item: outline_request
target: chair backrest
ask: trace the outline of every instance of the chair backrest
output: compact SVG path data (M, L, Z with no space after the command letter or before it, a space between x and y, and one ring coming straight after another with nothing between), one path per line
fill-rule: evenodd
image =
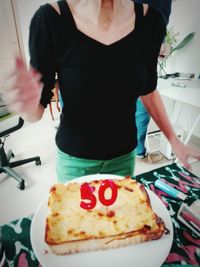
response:
M10 128L7 129L2 131L1 129L0 131L0 138L6 136L15 131L19 129L23 126L24 122L24 120L20 117L18 117L18 121L17 124L10 125L12 124L9 122ZM12 118L8 117L10 118L6 118L6 120L10 120ZM0 124L1 126L1 122L0 120ZM7 122L6 123L7 125Z

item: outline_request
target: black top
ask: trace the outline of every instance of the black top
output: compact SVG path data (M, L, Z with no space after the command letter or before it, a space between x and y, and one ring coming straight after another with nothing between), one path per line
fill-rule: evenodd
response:
M166 23L167 25L169 21L169 17L171 13L172 0L136 0L136 2L141 3L146 3L152 5L160 10L163 14L166 21Z
M109 159L120 156L129 152L137 146L137 133L135 119L136 100L138 96L148 94L156 88L157 82L157 60L161 44L165 35L166 25L163 17L158 10L150 6L145 17L143 17L143 8L141 4L135 3L136 18L135 29L121 39L109 45L102 44L78 30L66 0L58 1L61 12L60 16L50 4L45 4L38 9L32 19L30 29L29 47L30 51L31 65L41 73L44 86L41 99L41 104L46 107L52 96L55 80L55 73L57 72L60 89L64 104L61 116L61 122L56 137L56 142L59 149L68 154L78 157L89 159Z

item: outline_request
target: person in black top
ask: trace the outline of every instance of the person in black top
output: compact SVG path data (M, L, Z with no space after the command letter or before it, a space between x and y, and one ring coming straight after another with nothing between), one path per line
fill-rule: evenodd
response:
M176 135L169 121L159 94L156 89L157 81L157 60L161 44L166 32L166 23L161 13L152 6L144 5L128 0L94 0L90 1L82 0L75 1L71 0L61 0L56 3L43 5L35 13L31 22L29 44L31 69L27 71L21 59L16 59L16 69L8 81L6 87L6 99L13 111L20 113L23 118L33 122L42 118L44 110L51 99L55 81L55 74L57 74L59 86L64 104L56 137L56 142L58 149L58 160L57 165L59 182L74 178L83 174L102 173L109 173L125 175L133 175L134 157L134 150L137 145L137 133L136 124L133 118L135 112L137 99L140 96L146 108L170 142L175 153L187 169L190 165L187 160L190 155L200 160L200 153L182 144ZM14 84L10 81L14 79Z

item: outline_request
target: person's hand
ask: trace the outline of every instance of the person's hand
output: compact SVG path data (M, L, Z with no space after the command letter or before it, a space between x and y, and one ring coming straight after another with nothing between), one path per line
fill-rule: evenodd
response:
M167 58L170 54L170 45L168 43L164 42L165 43L162 43L159 54L159 56L163 58Z
M14 71L6 78L3 84L3 99L5 103L12 112L21 113L29 113L36 110L39 104L41 96L42 87L42 83L40 82L41 76L39 73L32 69L28 70L25 65L22 59L16 58L16 62Z
M191 170L191 166L188 161L189 157L196 158L194 159L200 160L200 151L197 150L188 146L183 144L184 143L178 142L172 146L173 151L176 156L178 159L182 164L184 168Z

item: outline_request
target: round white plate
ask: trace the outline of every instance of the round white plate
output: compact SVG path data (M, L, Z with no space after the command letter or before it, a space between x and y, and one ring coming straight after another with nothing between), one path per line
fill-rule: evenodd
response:
M4 263L5 259L5 252L3 252L3 254L2 258L0 262L0 267L3 267L5 262Z
M45 232L45 226L46 218L49 212L47 202L48 204L48 195L34 214L31 226L31 243L36 256L43 267L124 267L159 267L164 262L170 251L173 239L173 228L171 219L167 209L158 197L151 191L147 189L151 202L152 208L158 216L162 218L170 232L170 234L164 235L161 239L152 241L145 242L140 244L102 251L97 251L78 253L69 255L59 256L53 254L44 240ZM100 179L122 179L123 177L115 175L96 174L96 175L83 176L72 181L82 182Z

